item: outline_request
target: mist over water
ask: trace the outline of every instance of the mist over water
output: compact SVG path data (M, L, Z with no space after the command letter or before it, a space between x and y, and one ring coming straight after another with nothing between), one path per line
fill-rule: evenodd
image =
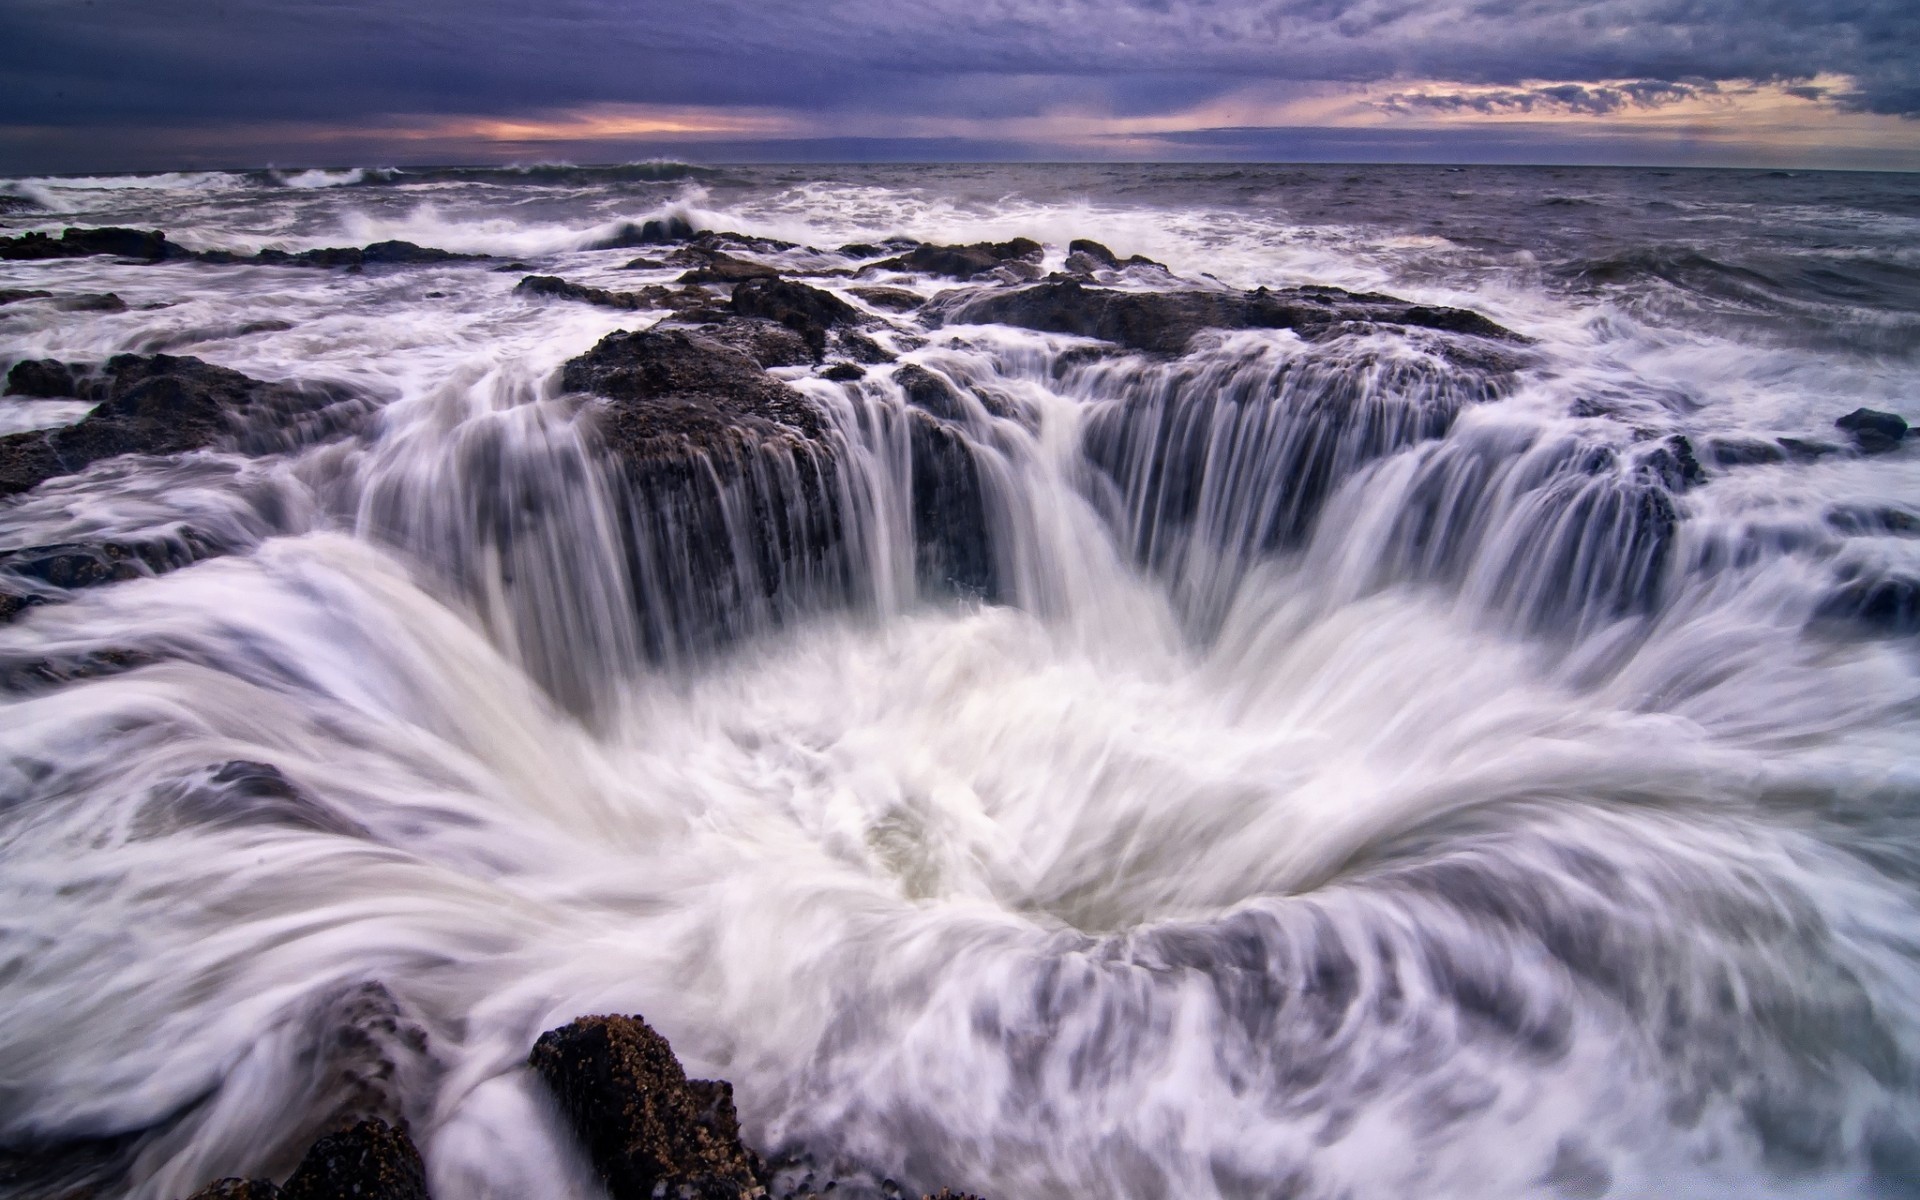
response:
M3 181L12 228L155 227L192 249L295 250L398 239L502 260L343 271L88 259L0 264L0 286L121 296L123 313L0 305L0 359L189 353L262 379L341 384L366 410L355 432L274 451L110 460L0 504L0 550L190 531L233 552L152 578L50 596L0 630L0 1145L42 1153L115 1196L175 1200L215 1177L283 1174L344 1105L406 1118L440 1197L593 1197L597 1188L523 1063L538 1033L587 1012L641 1012L696 1074L733 1081L747 1141L854 1196L953 1185L996 1198L1920 1196L1920 672L1911 599L1920 568L1920 449L1856 455L1832 420L1862 405L1920 419L1920 184L1913 177L1443 168L1087 167L692 168L648 163L610 170L322 171ZM608 333L656 318L515 294L529 271L619 290L675 278L590 246L624 224L666 214L802 247L758 256L791 272L839 269L842 242L1038 238L1055 268L1078 236L1237 288L1318 283L1473 309L1534 340L1491 352L1424 330L1206 332L1182 358L1100 351L1089 339L904 316L872 336L953 387L941 426L979 467L977 586L943 586L918 545L910 399L895 366L837 383L806 367L776 369L821 408L838 458L769 457L674 509L620 475L558 371ZM0 433L77 420L85 404L6 398ZM133 666L54 682L19 667L111 655ZM806 552L767 562L752 547L771 511ZM1744 462L1737 448L1785 437L1834 449ZM821 277L831 291L880 281L934 295L950 280ZM1848 602L1904 582L1908 608Z

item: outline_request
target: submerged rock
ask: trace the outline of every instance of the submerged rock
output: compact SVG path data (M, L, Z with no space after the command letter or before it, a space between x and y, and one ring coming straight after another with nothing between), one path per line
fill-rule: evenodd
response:
M91 543L70 543L30 547L0 553L0 570L66 591L106 583L161 574L222 553L224 549L188 527L176 532L138 539L120 539Z
M155 262L195 257L194 253L167 240L166 235L159 231L141 231L116 227L86 228L68 227L57 240L44 233L31 232L12 238L0 238L0 260L37 260L97 256L111 256Z
M925 297L904 288L882 287L853 287L848 292L873 307L896 312L907 312L919 308L925 301Z
M49 291L36 289L0 289L0 306L29 300L50 298L55 294Z
M516 293L578 301L598 306L630 311L665 307L666 288L651 288L638 292L617 292L573 283L555 276L530 275L523 278L515 288Z
M613 1200L649 1200L658 1195L734 1200L764 1195L762 1163L741 1141L729 1083L688 1079L666 1040L636 1016L588 1016L541 1035L529 1057L529 1065L550 1089Z
M256 451L292 444L305 434L328 431L302 427L306 416L345 400L344 394L334 389L267 383L193 357L120 355L107 362L103 378L88 385L89 398L100 398L96 408L75 425L0 436L0 497L24 492L51 478L77 472L97 461L129 453L170 454L224 445ZM58 381L50 371L43 378Z
M1901 416L1862 407L1835 420L1835 426L1848 433L1856 445L1863 453L1874 454L1888 452L1897 448L1908 434L1908 424Z
M991 273L1004 266L1028 277L1037 276L1044 248L1038 243L1026 238L1016 238L1004 243L976 243L965 245L920 245L904 254L873 265L881 268L937 275L966 280Z
M1904 636L1920 633L1920 578L1897 574L1882 575L1861 573L1844 581L1820 603L1815 614L1817 620L1853 625L1866 633L1887 636Z
M701 283L738 283L753 279L777 279L779 271L765 264L739 258L721 251L714 251L709 254L705 263L682 274L677 281L684 284Z
M1056 280L1010 290L973 293L940 306L945 319L958 322L1006 324L1041 331L1096 338L1137 350L1174 355L1184 354L1193 336L1205 329L1292 329L1308 337L1331 336L1350 327L1379 324L1424 328L1505 341L1524 340L1483 316L1466 310L1419 305L1385 295L1350 293L1338 288L1311 286L1283 290L1134 292L1089 287L1075 280Z

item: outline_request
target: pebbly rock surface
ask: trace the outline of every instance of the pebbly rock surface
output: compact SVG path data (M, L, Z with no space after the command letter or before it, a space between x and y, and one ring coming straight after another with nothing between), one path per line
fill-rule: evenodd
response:
M318 1139L283 1186L276 1186L268 1180L221 1179L195 1192L188 1200L429 1200L422 1159L406 1131L373 1118Z
M764 1163L742 1144L729 1083L688 1079L666 1040L637 1016L589 1016L541 1035L530 1054L529 1065L550 1089L613 1200L650 1200L657 1195L715 1200L743 1200L764 1195Z
M77 472L95 462L125 454L166 455L219 446L259 452L294 444L306 436L334 431L346 416L338 410L347 397L337 389L264 382L193 357L121 355L109 360L100 378L90 379L68 366L64 372L78 398L98 400L96 408L75 425L0 436L0 498L24 492L49 479ZM60 385L62 364L39 360L21 377L27 385L55 391Z
M1025 238L1016 238L1004 243L976 243L965 245L920 245L899 256L872 265L877 268L936 275L963 280L970 280L1005 269L1012 277L1036 278L1040 272L1039 264L1044 254L1041 244Z
M1331 287L1310 286L1283 290L1136 292L1087 286L1076 280L1054 280L1015 289L971 293L935 306L937 314L952 322L1004 324L1041 331L1095 338L1144 352L1182 355L1195 335L1204 330L1291 329L1308 338L1329 337L1352 328L1381 324L1432 329L1507 342L1524 340L1480 314L1465 310L1419 305L1381 294L1358 294Z

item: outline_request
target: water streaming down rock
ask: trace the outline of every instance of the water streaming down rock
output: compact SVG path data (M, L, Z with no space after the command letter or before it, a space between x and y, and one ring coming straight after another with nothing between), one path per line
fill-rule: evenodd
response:
M595 1195L593 1177L523 1064L539 1032L591 1012L644 1012L699 1076L730 1079L750 1144L850 1195L955 1184L993 1196L1912 1194L1920 1171L1915 886L1920 883L1911 639L1833 608L1836 590L1913 567L1899 519L1829 520L1916 505L1910 449L1699 467L1690 448L1714 437L1826 438L1866 378L1849 362L1812 410L1696 401L1810 367L1667 379L1680 333L1584 340L1616 315L1489 287L1489 307L1538 342L1445 316L1444 288L1408 276L1423 305L1367 297L1388 283L1334 275L1371 308L1293 329L1262 319L1129 349L1089 328L995 311L1018 328L959 319L982 297L1015 295L1061 254L992 224L917 231L1011 255L918 259L971 277L922 321L896 295L860 333L882 350L857 379L827 377L849 325L769 373L734 310L607 309L513 292L521 273L439 260L259 282L259 264L36 262L14 281L129 294L126 314L0 317L19 357L84 362L208 315L136 307L167 286L214 310L303 287L303 327L233 336L203 352L262 381L334 380L379 413L298 440L93 463L0 507L0 548L130 545L135 534L193 528L225 554L88 585L0 568L41 601L0 628L0 657L110 667L9 677L3 704L0 1122L12 1194L48 1196L77 1183L172 1200L219 1176L283 1177L316 1134L352 1111L412 1128L436 1196ZM818 187L784 202L755 183L727 219L768 234L754 259L810 278L851 306L874 287L935 295L914 257L786 249L899 233L882 219L802 233L769 207L822 222ZM619 248L546 250L541 271L638 296L658 282ZM1101 291L1194 290L1115 257L1067 300L1115 312ZM1199 252L1177 240L1136 242L1166 217L1096 231L1181 267ZM557 179L538 202L572 212L609 186ZM318 246L424 233L356 224L311 234ZM221 217L173 236L197 249L226 245ZM530 181L479 181L474 214ZM340 309L386 313L387 343ZM275 189L289 214L332 211Z

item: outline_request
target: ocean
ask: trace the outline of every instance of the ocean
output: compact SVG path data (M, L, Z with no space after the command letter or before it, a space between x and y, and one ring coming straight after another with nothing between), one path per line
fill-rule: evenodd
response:
M643 1013L696 1076L731 1080L746 1139L782 1169L775 1193L883 1196L961 1187L991 1198L1920 1197L1920 446L1835 424L1860 408L1920 420L1920 176L1634 169L1236 165L698 166L661 162L606 167L258 171L0 180L0 234L108 226L164 231L176 255L0 261L0 331L0 364L184 355L319 399L297 419L172 453L95 458L1 500L0 738L0 1194L177 1200L216 1177L284 1174L328 1121L363 1108L408 1124L440 1200L601 1194L525 1061L539 1032L589 1013ZM807 354L753 350L790 414L635 442L569 364L618 331L726 325L730 279L675 297L716 247L839 300ZM1185 329L1022 316L1002 296L1036 287L1212 304L1356 304L1360 317ZM83 395L0 398L0 435L72 427L96 402ZM287 255L394 241L470 257L289 266ZM1001 244L999 265L964 279L913 264L914 245ZM617 298L528 290L543 275Z

